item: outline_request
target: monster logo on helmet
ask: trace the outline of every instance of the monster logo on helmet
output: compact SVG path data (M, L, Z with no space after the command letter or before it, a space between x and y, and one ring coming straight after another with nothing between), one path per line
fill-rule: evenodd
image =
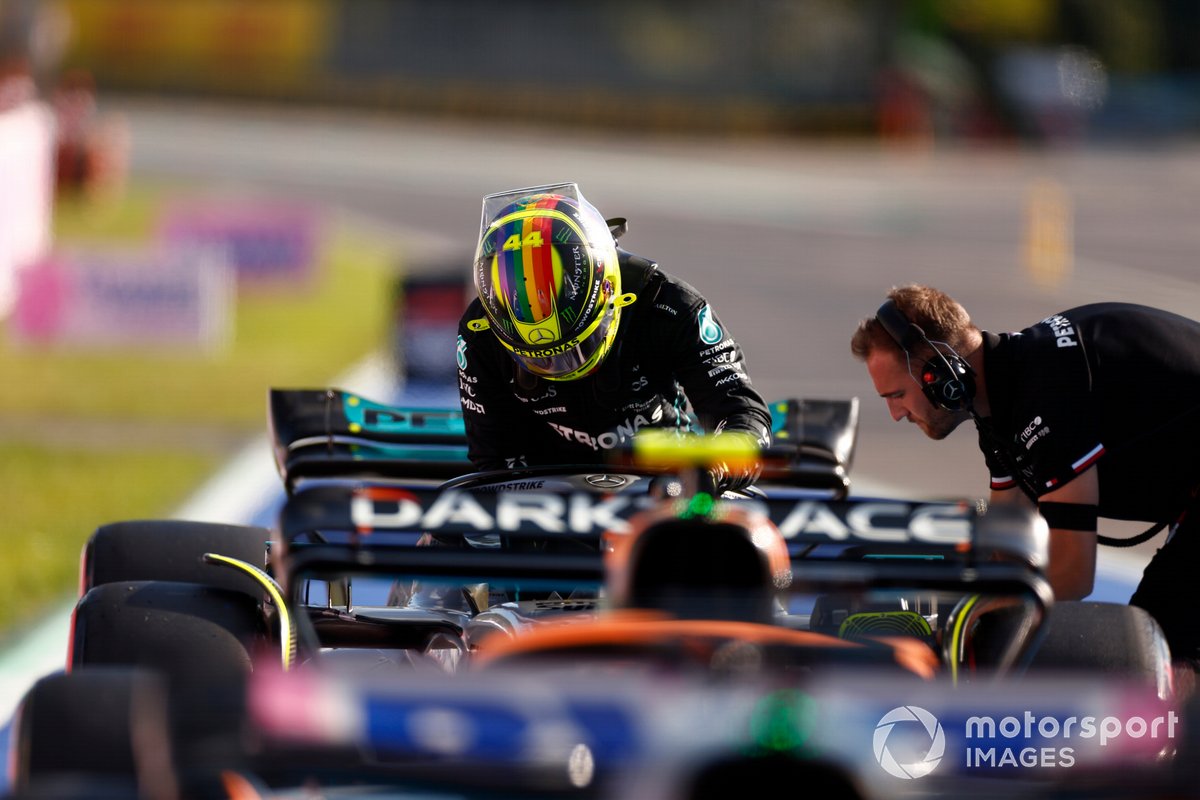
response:
M473 320L470 327L475 330L490 328L517 363L529 373L551 380L565 381L581 378L597 370L611 349L619 326L621 308L637 299L635 295L621 293L621 280L615 243L603 216L583 198L574 182L513 190L484 197L480 236L474 262L474 280L487 320Z

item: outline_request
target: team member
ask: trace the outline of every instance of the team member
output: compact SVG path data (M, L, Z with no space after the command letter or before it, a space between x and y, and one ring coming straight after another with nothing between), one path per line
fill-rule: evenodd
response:
M687 283L658 269L656 264L619 251L608 223L571 183L512 191L485 197L481 233L473 268L477 296L460 320L457 350L461 399L471 462L480 470L552 464L594 464L603 462L606 451L625 444L642 428L653 427L691 431L688 402L705 433L737 431L752 435L763 447L770 442L770 413L746 372L744 354L704 297ZM722 472L719 489L742 489L757 477L757 467Z
M1200 466L1200 323L1166 311L1127 303L1101 303L1064 310L1016 333L981 332L958 302L934 288L912 285L893 289L875 316L860 321L851 341L852 354L863 362L894 420L909 420L933 439L943 439L966 420L974 420L991 479L991 502L1033 502L1051 529L1048 578L1059 599L1080 599L1090 594L1094 583L1098 517L1175 524L1165 544L1150 562L1130 602L1156 617L1176 658L1200 664L1200 619L1195 572L1200 562L1200 509L1195 508Z

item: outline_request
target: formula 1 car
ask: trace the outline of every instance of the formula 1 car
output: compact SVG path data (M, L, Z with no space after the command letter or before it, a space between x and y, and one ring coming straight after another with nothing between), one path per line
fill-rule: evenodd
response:
M241 768L274 786L295 786L320 774L341 786L348 770L427 779L429 751L412 747L404 758L378 759L380 742L362 733L360 716L341 735L284 728L292 705L294 729L311 716L341 718L350 707L313 706L303 690L281 706L265 701L259 675L294 688L300 680L330 681L330 694L347 700L362 686L396 685L443 697L476 686L504 686L514 672L541 676L550 686L594 685L617 673L649 691L668 675L681 682L755 681L760 692L822 684L821 696L839 698L853 676L911 691L924 685L954 692L1022 681L1050 669L1109 669L1111 678L1158 702L1172 702L1169 655L1154 624L1133 608L1103 604L1054 604L1043 574L1046 530L1038 518L1002 508L981 516L973 504L853 497L848 489L858 409L854 401L787 401L774 404L776 446L758 453L764 478L754 490L736 497L701 491L708 460L738 455L692 447L624 453L616 463L468 473L460 417L452 410L395 408L336 390L276 390L271 393L271 435L286 496L275 530L185 522L131 521L101 527L84 551L80 600L73 621L70 674L33 687L17 726L14 786L24 790L83 771L145 788L144 760L129 713L114 735L78 726L73 709L100 681L129 707L166 708L152 724L168 730L174 779L201 793ZM1087 625L1106 628L1105 645L1075 635ZM62 747L68 731L79 731L79 747ZM621 758L603 768L621 773Z
M309 558L328 558L334 566L349 551L370 552L373 565L385 564L393 552L415 580L463 570L476 559L494 570L507 558L515 577L530 569L524 597L497 574L484 590L479 580L451 605L463 615L454 650L469 654L490 632L523 633L552 615L596 611L596 589L612 604L644 609L666 586L685 599L668 609L673 617L767 620L779 627L863 639L866 635L917 630L940 647L939 664L955 677L962 671L1019 670L1029 665L1102 668L1139 675L1164 696L1170 692L1169 656L1153 623L1136 609L1108 604L1058 604L1055 615L1039 569L1045 564L1045 533L1035 516L998 508L981 517L969 502L914 503L891 499L851 497L849 475L857 432L857 401L781 401L772 404L774 447L754 454L763 464L763 479L747 497L728 497L705 513L679 503L710 498L697 490L708 461L730 456L696 448L694 439L655 454L647 447L602 464L460 474L465 453L458 412L391 408L339 391L272 393L272 427L277 466L290 495L280 519L277 555L298 575ZM737 510L758 515L727 520L728 527L759 534L758 550L772 529L783 540L785 567L778 556L766 575L736 575L734 553L712 545L703 553L692 529L708 521L717 527ZM720 588L739 580L768 597L721 609L713 598ZM617 556L597 559L597 554L635 550L642 570L618 588L611 573L634 570ZM1006 575L994 591L1008 610L992 609L984 576ZM424 535L444 546L432 549L384 548L384 542L411 544ZM1097 628L1122 641L1116 647L1087 641ZM633 548L630 522L655 534ZM922 597L905 597L906 584L927 589ZM448 562L447 567L420 567L420 559ZM962 598L969 621L951 613ZM441 629L420 636L444 645ZM665 538L661 556L646 541ZM776 584L784 571L792 578L785 591ZM392 618L413 612L411 604Z

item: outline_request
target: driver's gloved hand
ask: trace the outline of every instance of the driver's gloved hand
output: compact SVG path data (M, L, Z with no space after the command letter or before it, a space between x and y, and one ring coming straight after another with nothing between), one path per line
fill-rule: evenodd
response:
M733 459L714 462L710 469L717 496L726 491L741 491L752 485L761 476L762 464L759 459L739 458L735 463ZM748 441L753 441L751 434L739 431L718 431L715 438L720 441L724 437L741 437Z
M752 485L761 475L762 467L760 462L756 461L750 464L733 467L724 462L719 462L710 469L717 494L727 491L740 491Z

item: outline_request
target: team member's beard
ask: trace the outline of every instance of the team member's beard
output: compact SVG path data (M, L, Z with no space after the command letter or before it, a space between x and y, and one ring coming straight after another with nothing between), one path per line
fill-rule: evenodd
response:
M963 420L959 414L938 408L933 408L928 418L918 420L910 418L928 437L934 440L941 440L945 438L960 425Z

